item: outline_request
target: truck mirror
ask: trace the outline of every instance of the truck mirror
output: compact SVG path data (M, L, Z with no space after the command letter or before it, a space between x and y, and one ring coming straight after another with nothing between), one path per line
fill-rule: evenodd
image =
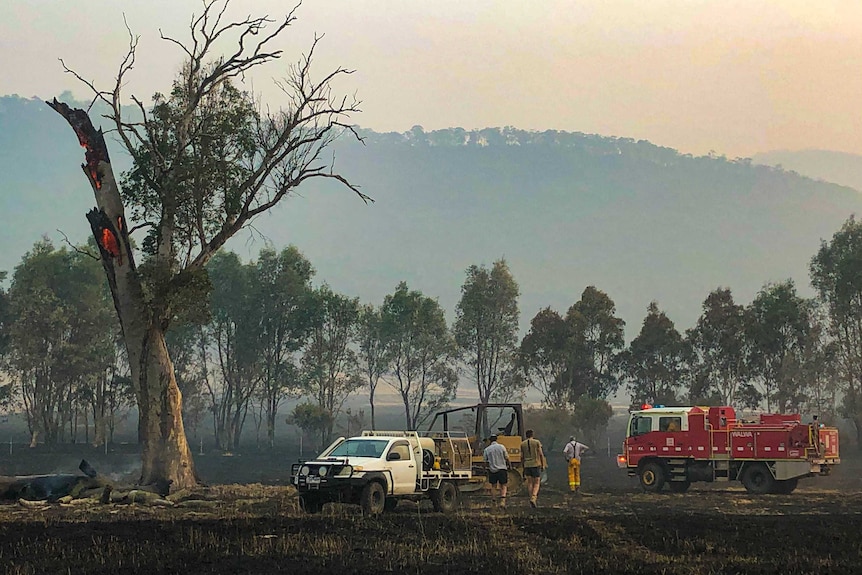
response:
M392 461L401 460L401 458L400 453L394 451L389 453L387 457L387 461Z

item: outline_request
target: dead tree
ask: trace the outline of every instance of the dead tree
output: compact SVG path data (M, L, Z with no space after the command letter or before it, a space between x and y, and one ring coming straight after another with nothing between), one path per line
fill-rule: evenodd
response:
M285 97L285 106L277 112L263 111L251 95L235 87L250 69L279 60L283 52L271 47L295 19L293 10L279 23L265 16L224 23L228 1L205 0L202 14L190 21L191 38L185 43L162 35L163 39L180 47L185 61L169 95L156 95L150 107L134 96L134 120L122 104L121 89L134 65L137 38L130 33L129 51L121 64L112 90L103 91L63 64L65 70L84 82L110 111L103 116L133 161L133 169L124 175L122 190L114 174L102 130L95 128L87 111L54 100L48 104L65 118L86 150L83 170L94 191L96 206L86 215L96 240L122 328L139 410L139 438L142 448L142 485L171 481L176 488L198 482L182 421L182 399L164 337L172 320L206 295L208 284L204 267L215 252L256 217L276 205L309 178L332 178L342 183L366 201L370 200L322 158L324 150L344 131L359 137L345 121L360 108L357 99L332 96L331 80L352 71L339 67L318 81L311 79L310 66L319 37L315 37L309 52L289 67L285 78L278 83ZM148 230L137 255L130 240L134 231ZM216 55L217 47L232 39L233 47L226 55Z

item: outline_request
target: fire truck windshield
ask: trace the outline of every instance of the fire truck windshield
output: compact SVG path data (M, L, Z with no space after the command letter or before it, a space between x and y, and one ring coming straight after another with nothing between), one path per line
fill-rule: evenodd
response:
M652 430L652 418L648 416L633 416L631 421L629 433L630 436L635 436L649 432Z

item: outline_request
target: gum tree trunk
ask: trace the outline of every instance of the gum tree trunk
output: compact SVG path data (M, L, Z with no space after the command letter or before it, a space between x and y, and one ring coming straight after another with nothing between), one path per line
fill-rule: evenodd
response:
M167 313L158 301L146 301L130 247L123 204L110 162L102 131L95 129L85 111L72 108L56 100L47 104L66 119L75 132L82 147L86 149L83 169L94 191L96 207L86 215L100 250L101 258L119 318L126 347L139 411L139 440L142 451L141 484L177 488L188 487L198 483L182 420L182 399L164 337Z

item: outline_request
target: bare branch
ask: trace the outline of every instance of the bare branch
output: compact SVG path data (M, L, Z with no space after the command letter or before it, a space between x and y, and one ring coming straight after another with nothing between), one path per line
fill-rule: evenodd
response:
M106 96L111 94L110 92L102 91L97 89L92 81L87 80L72 69L67 66L62 58L58 59L62 66L65 73L71 74L79 81L89 88L94 93L94 99L100 99L109 104L110 102Z
M56 231L62 235L66 244L73 250L77 253L91 258L97 261L101 261L100 257L95 255L88 251L79 248L71 243L68 237L65 233L58 229Z
M185 53L190 59L194 59L193 53L181 42L173 38L165 36L160 27L159 32L160 38L176 45L185 52Z
M127 231L128 235L130 236L137 230L149 227L155 227L155 223L151 222L144 222L142 223L134 226Z

